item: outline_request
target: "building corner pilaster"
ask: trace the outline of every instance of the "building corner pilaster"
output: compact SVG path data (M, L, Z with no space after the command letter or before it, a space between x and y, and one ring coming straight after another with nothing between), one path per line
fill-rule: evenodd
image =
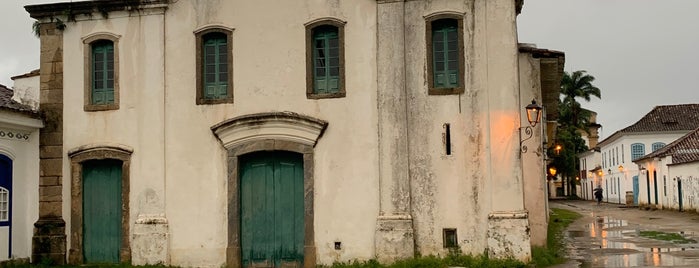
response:
M32 239L32 263L50 263L54 265L64 265L66 261L66 241L65 222L62 217L63 198L62 194L63 168L63 42L63 31L58 29L56 23L41 23L40 28L40 44L41 48L40 63L40 113L46 126L40 130L40 150L39 211L39 218L34 225L34 231Z

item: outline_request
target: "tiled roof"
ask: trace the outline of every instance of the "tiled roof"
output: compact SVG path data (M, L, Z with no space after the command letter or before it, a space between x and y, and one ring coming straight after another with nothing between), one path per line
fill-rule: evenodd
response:
M12 100L13 91L5 86L0 84L0 109L4 110L8 110L26 113L31 114L35 114L29 106L24 105Z
M634 124L618 131L599 143L601 147L608 141L610 141L623 134L630 133L658 132L681 131L690 131L699 128L699 104L680 104L678 105L665 105L657 106L637 122Z
M699 127L693 131L667 145L653 152L634 161L634 162L646 159L657 157L672 156L672 164L678 164L699 161Z

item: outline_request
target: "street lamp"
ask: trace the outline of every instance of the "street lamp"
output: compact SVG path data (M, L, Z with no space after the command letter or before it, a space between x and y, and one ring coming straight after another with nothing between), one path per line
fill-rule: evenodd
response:
M624 170L623 164L622 166L621 164L618 168L620 172L623 172Z
M522 145L524 141L525 141L533 137L533 133L532 128L536 126L539 122L541 117L541 113L542 107L538 105L534 98L531 103L525 107L527 115L527 119L529 123L529 126L524 127L524 131L527 136L526 138L520 140L521 153L526 153L528 149L526 145ZM520 132L521 130L523 128L520 128Z

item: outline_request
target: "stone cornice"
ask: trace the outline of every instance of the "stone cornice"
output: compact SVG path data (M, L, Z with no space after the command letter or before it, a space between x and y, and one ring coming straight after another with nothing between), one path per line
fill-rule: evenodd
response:
M214 133L220 140L225 148L231 148L244 143L257 140L265 140L269 139L295 142L311 146L315 146L318 140L322 135L328 124L327 122L319 119L290 112L276 112L272 113L263 113L247 115L234 118L227 120L215 125L211 128Z
M168 0L118 0L102 1L96 0L94 1L70 2L32 5L24 6L25 10L30 14L30 17L37 19L53 17L65 16L67 12L73 15L83 14L86 15L96 13L106 13L116 11L128 11L143 10L157 8L165 8L168 4Z

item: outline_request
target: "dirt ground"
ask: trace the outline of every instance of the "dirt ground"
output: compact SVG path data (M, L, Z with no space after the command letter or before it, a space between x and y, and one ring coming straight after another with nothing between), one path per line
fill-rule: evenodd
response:
M628 207L618 204L603 203L599 205L595 202L575 200L558 200L549 202L551 207L570 210L580 213L583 217L572 223L565 232L565 239L570 262L554 267L558 268L581 267L699 267L699 245L695 242L679 243L648 238L639 236L641 231L658 231L668 233L677 233L688 239L699 241L699 214L692 212L682 212L662 210L644 210L637 207Z

